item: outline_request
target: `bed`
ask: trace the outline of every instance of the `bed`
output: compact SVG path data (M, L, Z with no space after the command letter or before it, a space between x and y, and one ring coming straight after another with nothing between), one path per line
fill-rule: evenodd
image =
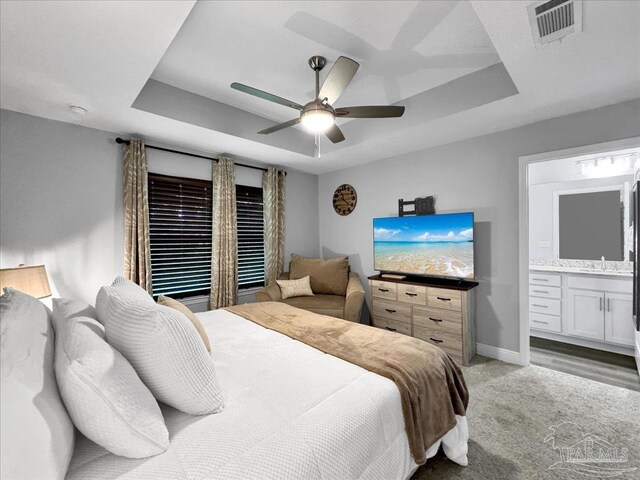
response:
M273 479L293 478L316 479L405 479L410 477L418 466L411 457L398 388L388 379L254 323L226 310L216 310L197 314L211 340L215 365L226 403L225 411L214 415L192 416L162 405L171 445L164 454L141 460L126 459L110 453L79 434L67 479L117 478L122 479L225 479L248 478ZM427 458L433 457L441 445L449 460L466 466L468 432L465 416L456 416L456 425L427 451Z

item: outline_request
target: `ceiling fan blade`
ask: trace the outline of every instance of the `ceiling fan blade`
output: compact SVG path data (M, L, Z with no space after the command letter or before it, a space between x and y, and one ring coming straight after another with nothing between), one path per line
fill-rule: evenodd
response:
M334 103L340 96L353 78L359 67L357 62L341 55L336 61L321 87L317 98L324 101L325 97L330 105Z
M398 106L393 105L389 106L367 106L341 107L336 109L336 115L342 118L383 118L400 117L404 114L405 108L404 106Z
M334 143L338 143L345 140L345 138L341 130L334 123L329 129L325 131L325 135L329 138L330 141Z
M298 118L282 123L273 126L263 130L259 131L258 134L269 134L292 126L298 124L301 120L299 117Z
M240 83L235 82L231 84L231 88L235 89L242 92L276 103L292 108L299 110L303 110L303 106L297 103L275 95L269 93Z

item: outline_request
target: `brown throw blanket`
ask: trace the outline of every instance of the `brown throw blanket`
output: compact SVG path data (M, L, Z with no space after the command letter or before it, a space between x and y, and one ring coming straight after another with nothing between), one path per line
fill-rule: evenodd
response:
M349 362L394 381L400 391L405 427L413 460L420 465L426 462L426 450L456 425L455 415L464 415L468 404L468 391L460 368L439 348L418 339L380 329L310 312L278 302L264 302L227 307L228 311L322 351Z

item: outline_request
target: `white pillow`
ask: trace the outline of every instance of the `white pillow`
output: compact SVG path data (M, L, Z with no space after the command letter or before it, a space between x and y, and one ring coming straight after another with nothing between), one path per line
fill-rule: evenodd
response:
M223 399L217 379L213 361L195 327L181 312L155 303L149 294L140 287L122 277L117 277L112 286L103 286L95 302L99 318L106 328L106 340L128 359L140 377L157 399L181 411L194 415L217 413L223 409Z
M0 301L0 479L61 479L65 477L74 448L74 427L60 397L54 372L54 335L50 322L50 310L37 299L7 287Z
M276 280L276 282L280 288L281 293L281 297L283 300L294 297L307 296L314 296L310 283L310 276L306 276L299 279L291 280Z
M129 363L121 354L106 342L104 328L97 320L94 308L79 301L63 299L53 299L53 322L56 338L55 370L61 395L74 424L86 437L113 453L127 458L144 458L162 453L169 447L169 438L162 414L156 400Z

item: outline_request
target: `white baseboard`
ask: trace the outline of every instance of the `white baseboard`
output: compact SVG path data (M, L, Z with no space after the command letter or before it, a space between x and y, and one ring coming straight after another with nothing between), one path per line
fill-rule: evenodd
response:
M497 347L484 344L477 343L476 346L477 350L477 354L483 356L495 359L509 363L520 365L522 364L519 352L509 350L502 348Z

